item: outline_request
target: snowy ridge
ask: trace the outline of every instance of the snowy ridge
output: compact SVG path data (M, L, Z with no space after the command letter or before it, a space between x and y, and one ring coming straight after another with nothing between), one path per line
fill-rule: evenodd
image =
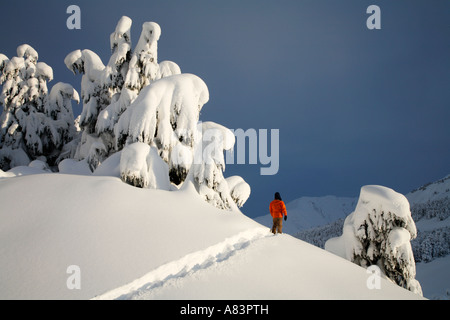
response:
M450 197L450 174L445 177L437 181L430 183L425 184L419 188L412 191L405 196L410 201L411 207L416 204L420 204L436 200L440 200L447 197Z
M260 299L264 300L283 299L420 299L421 297L383 280L382 290L369 290L366 284L368 275L365 270L346 260L287 235L272 236L267 228L256 223L238 211L222 211L203 201L193 187L174 192L133 188L121 182L119 178L46 173L0 178L0 221L0 284L0 299L134 299ZM75 274L67 273L68 267L76 265L82 270L79 276L80 289L71 290L66 284ZM28 194L27 201L16 201L19 193ZM276 273L278 281L271 281ZM81 208L79 198L84 200Z
M107 300L122 299L127 300L140 295L144 292L163 286L166 281L176 278L180 278L201 269L205 269L214 264L222 262L235 254L239 251L249 246L253 242L271 236L268 232L266 228L255 228L238 234L206 249L189 254L180 259L163 265L130 283L105 293L92 299L94 300Z

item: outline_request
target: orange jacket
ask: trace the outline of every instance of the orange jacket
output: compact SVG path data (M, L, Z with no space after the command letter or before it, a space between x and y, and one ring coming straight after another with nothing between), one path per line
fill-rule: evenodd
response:
M270 204L270 212L272 217L275 218L283 218L283 214L287 216L287 211L284 202L280 200L273 200Z

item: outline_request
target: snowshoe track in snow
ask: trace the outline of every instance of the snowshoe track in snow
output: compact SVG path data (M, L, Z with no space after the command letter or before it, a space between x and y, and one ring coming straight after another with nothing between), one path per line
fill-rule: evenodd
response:
M237 252L246 248L254 242L273 235L264 228L256 228L242 232L206 249L189 254L178 260L173 261L163 265L130 283L95 297L94 300L107 300L122 299L127 300L156 288L161 287L168 281L173 279L182 278L192 273L209 267L215 264L223 262L233 256Z

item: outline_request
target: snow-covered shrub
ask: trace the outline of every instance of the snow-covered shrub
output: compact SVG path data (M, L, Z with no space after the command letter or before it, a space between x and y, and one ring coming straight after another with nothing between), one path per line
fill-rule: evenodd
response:
M141 188L145 188L166 190L170 190L170 183L168 177L168 166L159 156L155 148L148 145L149 144L138 142L126 146L121 152L120 165L120 174L123 181L131 185Z
M3 106L3 112L0 118L0 167L7 169L19 165L27 165L30 161L44 156L49 166L54 166L60 158L61 149L74 138L75 132L71 100L79 101L78 93L69 84L57 83L48 94L47 82L53 80L53 69L43 62L38 62L38 53L30 46L25 44L17 47L17 56L9 60L5 55L0 55L0 82L3 86L0 98L0 102Z
M40 160L32 160L34 161L30 162L28 166L32 168L33 168L44 171L51 172L50 168L48 167L47 163Z
M416 273L413 253L410 241L418 236L415 224L411 217L409 202L404 196L388 188L380 186L364 186L361 190L360 197L355 211L345 219L342 236L328 240L325 245L325 249L341 256L359 265L367 268L372 265L377 265L389 279L401 286L418 294L422 294L420 284L415 278Z
M226 178L230 192L231 197L238 207L242 207L248 199L250 197L251 189L249 185L244 181L244 179L239 176L231 176L233 177Z

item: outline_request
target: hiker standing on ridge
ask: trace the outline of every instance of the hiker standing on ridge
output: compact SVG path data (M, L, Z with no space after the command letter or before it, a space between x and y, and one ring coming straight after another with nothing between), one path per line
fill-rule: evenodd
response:
M281 234L282 232L282 225L283 215L286 222L287 218L287 211L284 203L281 198L280 193L276 192L275 195L275 200L273 200L270 204L270 213L273 219L273 225L272 230L271 230L273 234L276 234L277 232Z

